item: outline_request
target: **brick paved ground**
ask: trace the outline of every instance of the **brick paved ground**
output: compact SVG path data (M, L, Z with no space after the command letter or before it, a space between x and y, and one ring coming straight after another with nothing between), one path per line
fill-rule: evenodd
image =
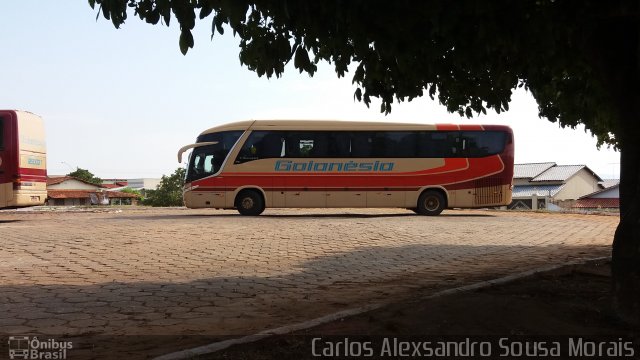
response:
M166 209L120 211L32 213L16 211L0 211L0 334L32 333L53 334L246 334L370 303L389 302L404 297L411 291L430 291L576 259L607 256L618 217L612 216L522 213L483 211L447 211L440 217L422 217L405 210L298 210L268 210L258 218L242 217L230 211Z

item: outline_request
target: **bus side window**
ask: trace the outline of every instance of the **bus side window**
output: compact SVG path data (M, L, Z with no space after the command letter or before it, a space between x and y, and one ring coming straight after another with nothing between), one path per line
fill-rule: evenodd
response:
M292 131L287 133L286 142L286 156L294 158L307 157L327 157L328 153L328 136L326 132L315 131L305 132L298 132Z
M282 140L282 136L278 133L273 132L271 133L267 133L262 140L258 149L258 158L262 159L265 158L278 158L282 156L282 151L284 144Z
M286 151L285 156L287 157L296 158L300 157L300 149L299 142L300 140L297 132L287 132L285 141L286 145Z
M418 135L414 132L399 132L395 133L390 133L392 139L395 143L395 147L396 151L395 157L408 158L415 157L417 154Z
M350 133L342 131L343 132L335 132L327 134L329 146L328 151L328 157L337 158L345 158L350 157L350 145L351 147L350 138Z
M394 157L390 154L394 151L392 142L388 139L385 132L374 132L370 138L371 146L371 155L375 157Z
M433 158L443 157L444 153L444 148L446 140L446 136L444 134L436 132L419 132L418 149L418 157Z
M325 132L315 132L314 135L314 140L315 140L313 148L311 152L311 156L314 157L324 158L328 157L329 151L329 135Z
M267 132L261 131L253 131L243 145L234 163L238 164L260 159L259 158L259 149L260 144Z
M455 131L427 131L418 133L417 155L420 157L431 158L456 157L460 157L461 140L459 132Z
M311 157L314 147L314 143L315 143L313 139L300 139L298 143L298 144L300 151L300 156L303 157Z
M446 150L445 157L457 157L464 156L464 149L465 143L460 133L456 132L448 132L447 135L447 140L448 146Z
M358 157L367 158L371 156L372 152L372 144L371 133L367 132L356 132L352 134L351 149L351 157Z

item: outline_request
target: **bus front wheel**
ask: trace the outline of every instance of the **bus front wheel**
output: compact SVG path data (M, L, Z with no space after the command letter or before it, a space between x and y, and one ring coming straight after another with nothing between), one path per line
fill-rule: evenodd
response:
M235 201L237 209L241 215L251 216L255 216L259 215L263 212L265 208L264 201L261 195L257 192L253 190L246 190L239 193Z
M428 190L423 193L419 196L418 202L417 213L423 215L433 216L438 215L443 211L446 206L446 201L444 197L441 192L432 190Z

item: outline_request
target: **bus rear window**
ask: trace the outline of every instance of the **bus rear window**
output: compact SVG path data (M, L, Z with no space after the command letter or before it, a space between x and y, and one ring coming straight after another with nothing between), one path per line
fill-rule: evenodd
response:
M463 131L461 134L461 145L462 155L470 157L480 157L502 153L506 142L506 133L498 131Z

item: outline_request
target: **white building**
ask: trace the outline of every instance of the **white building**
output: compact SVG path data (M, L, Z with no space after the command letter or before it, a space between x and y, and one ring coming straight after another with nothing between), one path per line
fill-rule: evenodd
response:
M514 164L514 178L513 201L509 208L522 209L544 208L548 207L548 202L564 207L571 207L575 201L581 197L601 189L599 182L603 181L599 176L585 165L558 165L552 162L539 163ZM535 198L538 204L532 203Z
M96 205L123 205L136 204L138 199L138 195L116 191L111 191L103 186L87 182L73 177L65 176L52 176L47 179L47 186L48 204L54 206L73 206Z
M127 183L128 187L137 190L155 190L160 183L161 179L157 178L139 178L137 179L127 179Z
M609 210L614 211L619 210L620 203L619 200L620 195L619 192L619 180L605 180L599 184L602 188L602 189L587 195L580 197L573 206L574 209L583 210Z

